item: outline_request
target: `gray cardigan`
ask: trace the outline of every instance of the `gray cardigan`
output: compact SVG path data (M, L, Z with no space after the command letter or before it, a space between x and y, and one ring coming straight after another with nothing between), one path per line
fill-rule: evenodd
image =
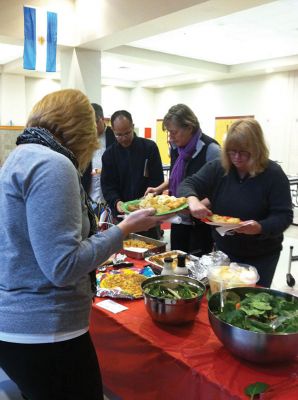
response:
M43 146L35 144L19 145L10 155L0 171L0 332L30 334L47 334L76 331L87 327L92 296L89 273L112 254L120 249L122 244L122 232L117 226L88 238L89 222L77 171L68 158Z

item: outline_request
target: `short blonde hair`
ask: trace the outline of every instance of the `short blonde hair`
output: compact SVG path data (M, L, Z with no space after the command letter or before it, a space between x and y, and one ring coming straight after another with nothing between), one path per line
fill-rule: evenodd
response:
M162 124L162 130L165 131L167 130L167 125L170 121L178 127L185 128L191 125L193 135L200 127L200 125L197 117L191 109L187 105L183 104L176 104L169 109L167 113L164 117Z
M227 136L225 140L223 150L221 155L222 159L222 164L226 172L229 172L232 166L231 160L228 154L228 151L235 150L239 151L240 150L250 152L250 157L248 163L250 176L254 176L264 171L268 163L269 155L269 151L266 145L262 129L259 123L254 118L248 118L244 119L239 119L232 124L228 130Z
M85 169L91 160L94 151L98 148L98 144L95 117L94 111L87 97L81 91L73 89L66 89L50 93L42 98L33 108L28 118L26 127L41 127L49 130L58 141L65 147L72 151L77 159L81 172Z

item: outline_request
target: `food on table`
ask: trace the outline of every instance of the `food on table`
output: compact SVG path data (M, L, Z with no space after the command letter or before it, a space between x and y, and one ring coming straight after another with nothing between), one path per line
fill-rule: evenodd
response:
M91 174L93 176L102 174L101 173L101 169L97 168L93 168L95 169L92 169Z
M134 297L141 297L142 293L141 284L146 278L145 276L136 272L131 271L128 273L108 274L102 279L100 283L100 287L108 289L120 288L124 292Z
M232 263L229 265L217 266L211 267L208 273L208 277L210 286L211 293L215 292L220 291L221 287L224 289L233 287L246 286L254 286L259 279L258 273L255 267L236 263Z
M157 212L158 213L165 213L180 207L180 206L187 205L187 199L184 197L177 198L174 196L165 195L161 195L153 196L153 194L149 194L146 196L140 201L139 206L141 208L154 208Z
M190 285L186 283L180 283L176 284L170 283L152 283L144 288L144 292L152 296L164 299L189 299L201 296L204 292L202 288L196 287L194 285Z
M156 245L151 243L148 243L144 241L135 239L128 239L123 241L123 247L126 248L136 247L137 248L142 248L151 249L156 247Z
M240 218L235 217L223 216L216 214L212 214L212 215L207 217L207 219L211 222L222 224L238 224L241 222Z
M225 303L222 311L217 312L216 315L222 320L230 324L240 328L256 332L269 333L294 333L298 332L298 299L294 300L294 296L291 301L277 295L265 292L260 292L256 293L250 292L246 293L244 298L241 299L237 293L229 291L225 299ZM278 322L275 329L274 321Z
M150 263L151 262L155 263L163 267L165 258L170 257L173 259L172 263L172 267L173 269L177 267L178 259L178 255L180 254L184 254L183 252L175 251L169 251L169 252L158 254L151 256L147 259ZM186 256L186 266L190 260L189 256Z
M130 204L127 206L127 210L131 212L135 211L140 209L139 204L139 203L135 204Z

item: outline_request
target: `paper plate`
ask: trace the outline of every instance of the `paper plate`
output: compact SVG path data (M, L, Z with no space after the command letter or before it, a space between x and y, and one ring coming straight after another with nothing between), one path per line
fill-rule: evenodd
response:
M213 222L208 219L209 218L204 218L200 220L209 225L215 226L219 226L229 228L236 228L242 226L244 226L240 223L235 224L223 222Z

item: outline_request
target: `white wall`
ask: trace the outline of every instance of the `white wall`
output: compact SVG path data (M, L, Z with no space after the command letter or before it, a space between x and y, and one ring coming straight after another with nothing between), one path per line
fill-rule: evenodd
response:
M190 106L198 117L203 131L211 136L215 135L215 117L242 115L254 115L262 125L270 152L271 159L279 161L287 174L298 174L298 70L267 75L222 81L164 89L154 90L139 88L132 89L107 86L102 87L102 104L106 118L110 117L115 110L125 109L131 112L136 126L142 136L145 127L151 127L155 138L156 119L162 119L169 108L173 105L181 102ZM7 75L2 74L0 82L0 112L1 124L8 124L11 119L14 124L23 125L32 106L47 93L60 89L60 82L51 80L42 79L26 78L16 75Z
M124 88L120 88L113 86L102 86L102 100L101 104L104 112L104 116L108 118L116 111L122 109L126 110L131 113L134 119L134 114L131 105L131 89Z
M297 133L298 121L298 71L294 71L239 79L220 81L198 85L160 90L156 91L154 112L155 118L162 118L170 106L182 102L191 107L198 117L203 131L211 136L215 135L215 117L226 116L253 115L261 123L270 152L270 158L279 161L286 173L293 174L298 174L298 137Z
M34 105L43 97L47 94L55 91L60 90L60 81L49 79L42 79L28 78L28 76L25 80L26 102L26 119Z
M144 129L147 127L151 127L152 133L152 137L153 141L156 137L155 132L156 131L155 126L155 122L152 111L154 108L154 102L155 98L154 91L146 88L137 87L131 91L131 100L130 104L131 104L132 115L135 126L138 127L140 136L144 136Z
M45 95L53 91L60 89L60 82L55 80L30 78L19 75L9 74L0 74L0 125L24 125L28 115L34 104L38 101Z
M155 97L154 90L138 87L133 89L119 88L112 86L104 86L102 89L102 100L101 104L103 108L105 117L109 117L116 111L122 109L129 111L132 115L133 121L137 131L140 136L144 136L144 131L145 127L150 127L152 130L152 139L155 140L155 124L156 126L155 118L153 114Z
M25 118L25 80L24 76L8 74L2 74L1 77L0 107L1 112L0 113L1 116L0 125L22 125Z

